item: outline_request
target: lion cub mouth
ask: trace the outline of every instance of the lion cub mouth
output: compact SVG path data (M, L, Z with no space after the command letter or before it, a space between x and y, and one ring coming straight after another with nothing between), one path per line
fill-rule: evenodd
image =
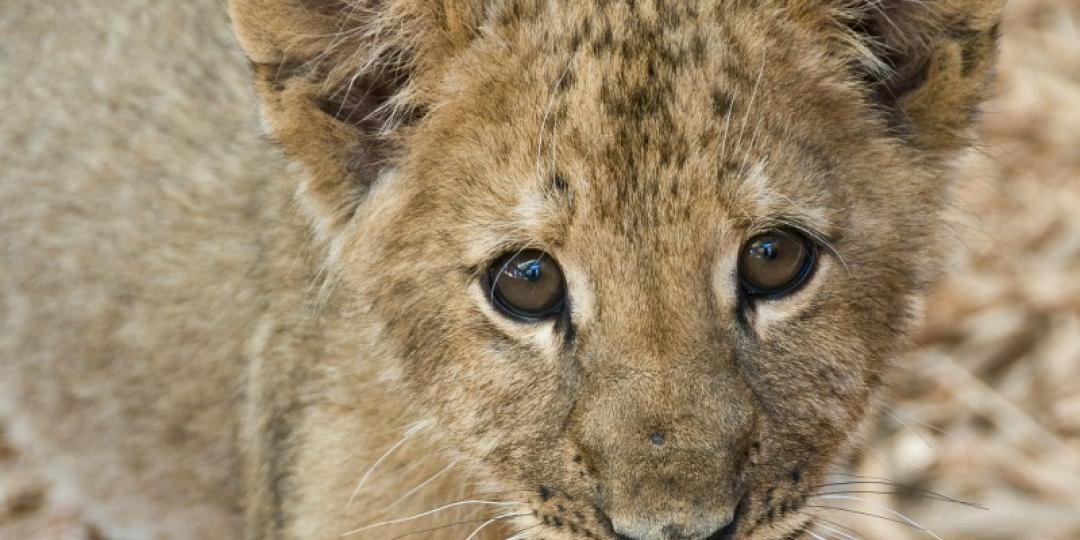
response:
M618 523L594 500L541 486L529 506L528 514L535 521L528 530L537 538L543 538L545 532L562 534L569 538L624 540L733 540L739 538L755 538L774 540L800 537L811 526L810 518L800 513L809 498L795 491L781 496L778 489L771 489L754 503L755 497L741 497L733 512L712 520L706 512L690 513L685 521L666 520L655 515L642 516L640 522Z

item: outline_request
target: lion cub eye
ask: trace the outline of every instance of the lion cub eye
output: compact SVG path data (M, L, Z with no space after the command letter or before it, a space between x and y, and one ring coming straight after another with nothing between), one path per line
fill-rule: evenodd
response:
M509 315L520 319L531 320L543 319L560 313L565 305L566 287L563 274L559 266L553 258L538 250L524 250L498 259L488 268L487 283L490 293L490 299L495 307Z
M790 229L776 229L755 236L745 243L741 251L738 266L738 270L743 290L752 297L767 298L776 298L793 292L804 283L811 273L816 261L816 251L812 242L802 234Z

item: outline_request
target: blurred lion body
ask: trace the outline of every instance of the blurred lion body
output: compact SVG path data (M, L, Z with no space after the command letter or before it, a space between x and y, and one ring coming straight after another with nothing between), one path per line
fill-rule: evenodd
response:
M276 413L274 403L251 403L244 381L265 386L270 396L288 403L300 377L292 368L276 371L282 358L319 356L334 346L314 329L323 324L306 304L320 264L310 256L308 226L292 212L295 189L277 153L260 138L255 101L245 61L236 46L222 2L201 0L186 2L112 2L108 11L92 1L64 5L15 1L1 10L0 23L10 45L0 50L0 99L5 119L0 134L3 161L0 273L3 290L0 312L0 407L18 446L39 458L55 487L53 495L80 506L108 538L188 537L193 538L242 538L246 464L254 476L263 463L248 463L242 450L272 443L251 440L262 416ZM383 425L360 425L372 447L328 468L352 482L389 435ZM280 425L271 431L282 452L296 435ZM375 490L403 480L392 476L371 479ZM343 509L348 494L332 503ZM43 54L58 60L43 64Z
M483 171L506 167L474 133L455 137L455 127L484 117L483 103L448 112L435 109L453 91L476 96L485 88L510 103L546 103L553 75L568 71L559 39L522 90L519 81L469 81L498 50L489 44L473 57L463 53L477 38L480 3L391 2L401 20L419 21L420 30L396 35L384 28L342 39L333 2L235 1L232 10L246 60L233 42L222 1L116 2L106 11L88 1L60 7L18 0L0 12L0 28L14 46L0 50L3 172L0 259L0 409L18 444L45 463L59 494L78 501L107 537L330 538L370 522L415 514L458 499L467 477L474 473L492 489L520 489L544 471L519 471L504 463L522 459L506 441L543 445L549 418L482 423L482 405L445 372L424 380L403 349L449 350L469 359L494 347L468 337L479 323L449 333L446 343L404 323L420 289L398 280L410 267L404 264L381 271L365 259L388 260L400 250L419 256L447 249L420 229L453 222L452 216L428 212L416 185L393 183L394 175L470 177L424 152L447 143ZM846 218L895 247L915 239L910 253L933 254L933 227L945 197L925 182L944 169L944 156L962 147L993 56L992 24L998 10L958 0L940 9L969 21L968 33L927 54L933 67L897 108L915 128L902 149L867 145L886 170L907 170L912 185L877 187L876 196L893 196L929 216L908 221L858 206ZM794 449L778 434L761 437L773 461L801 463L848 448L884 367L850 359L863 379L843 382L851 402L814 402L844 429L821 432L820 447ZM823 339L837 349L849 343L830 336L846 325L862 325L853 350L879 360L895 351L933 267L912 264L896 271L895 312L875 320L829 319ZM364 122L388 103L365 103L371 94L404 111L434 110L429 128L375 137ZM382 79L371 38L411 52L407 85ZM500 21L516 52L540 37L528 30L545 12L527 7ZM297 168L289 173L278 153L258 137L247 63L251 65L269 129ZM829 112L855 115L852 89L837 82L812 105L819 121ZM832 26L812 2L790 1L791 25L811 36ZM459 381L501 396L515 381L476 360L463 369L483 372ZM497 121L531 151L495 154L532 156L534 128L513 113L496 109ZM761 413L707 411L730 420L747 453ZM556 410L560 385L537 377L538 401ZM793 533L799 524L770 519L759 537ZM536 517L553 511L542 489L526 503ZM883 121L854 119L847 136L878 131ZM805 84L770 64L767 75L805 93ZM823 149L849 170L859 170L839 143ZM415 522L377 529L374 539L417 531ZM725 105L701 100L686 117L712 116ZM594 114L579 96L560 117ZM581 518L584 530L610 534L602 519ZM821 477L825 465L816 463L791 491ZM792 73L814 68L812 56L792 58ZM862 49L822 64L835 68L868 52ZM340 90L359 81L370 91L352 99ZM591 17L591 6L558 20L558 25ZM436 480L399 503L395 500L430 477ZM386 117L375 131L393 129L400 117ZM578 494L575 480L559 480L566 494ZM722 213L704 204L700 223ZM584 425L605 413L571 415ZM762 478L790 474L762 465ZM436 388L451 396L441 401L422 388ZM562 456L563 447L544 447L546 456ZM426 537L461 537L460 528ZM390 173L375 164L406 163ZM573 533L551 529L548 536L574 538ZM616 24L616 36L639 30ZM539 526L526 511L522 526ZM418 398L384 388L409 388ZM545 457L535 467L557 470ZM444 310L465 313L464 301ZM756 97L781 104L783 96ZM399 92L379 97L385 85Z
M222 3L212 0L187 2L111 2L106 10L99 3L9 2L0 13L0 27L8 38L0 53L3 165L0 259L3 291L0 312L0 405L16 443L42 459L59 495L83 507L109 538L149 538L163 531L189 531L189 537L239 537L241 416L245 359L272 345L273 322L263 323L263 340L251 341L260 320L276 319L296 295L267 295L270 282L278 292L305 289L305 278L267 257L262 241L285 242L295 232L293 258L305 238L274 212L287 206L292 192L274 166L278 159L257 138L255 104L241 55L237 55Z

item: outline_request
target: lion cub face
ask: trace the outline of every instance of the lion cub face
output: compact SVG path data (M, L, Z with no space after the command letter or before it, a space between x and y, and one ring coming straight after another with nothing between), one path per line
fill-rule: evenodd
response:
M304 198L363 314L355 323L390 378L413 397L417 415L438 425L448 447L472 458L493 480L519 492L537 537L658 539L781 538L806 526L801 509L866 416L887 365L901 344L935 256L935 231L944 196L943 160L960 146L989 71L997 7L988 2L880 3L814 1L732 2L462 2L457 5L401 1L358 10L353 3L264 1L233 2L239 35L254 64L270 127L286 150L305 167ZM359 28L319 42L313 29Z

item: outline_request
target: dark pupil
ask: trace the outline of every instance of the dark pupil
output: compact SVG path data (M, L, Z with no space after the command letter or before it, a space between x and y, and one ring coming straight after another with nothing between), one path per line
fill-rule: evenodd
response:
M526 251L497 264L492 275L495 299L503 308L521 316L538 317L549 315L560 306L565 292L562 274L557 264L546 255L537 251Z
M747 246L740 268L743 280L753 288L766 293L784 289L799 279L805 269L807 258L807 247L800 237L784 231L776 231L753 238Z

